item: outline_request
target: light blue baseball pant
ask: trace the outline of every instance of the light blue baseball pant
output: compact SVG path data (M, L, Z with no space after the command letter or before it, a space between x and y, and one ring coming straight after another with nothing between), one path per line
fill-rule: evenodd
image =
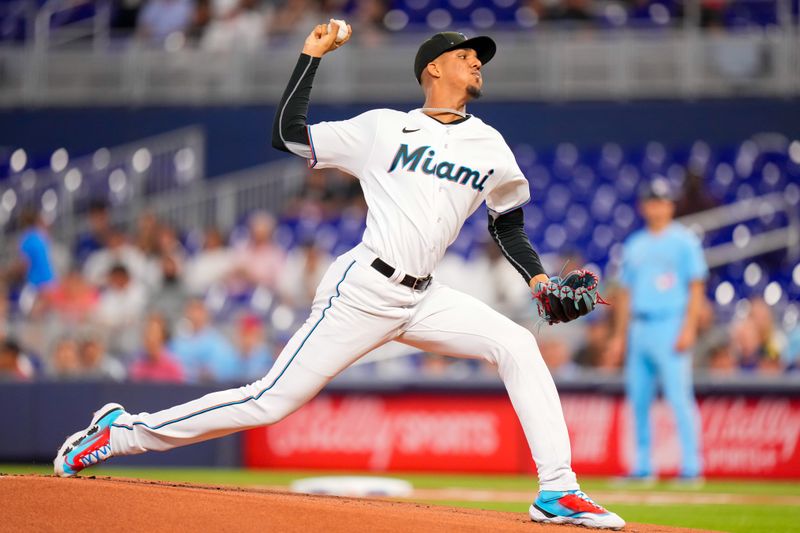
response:
M699 432L699 417L693 389L692 374L692 359L690 353L677 353L674 348L683 320L681 314L663 317L633 317L630 327L625 372L627 398L632 410L635 429L635 457L633 473L639 475L649 475L654 474L652 460L652 434L650 410L660 384L663 396L672 408L682 453L680 475L688 477L699 476L702 472Z

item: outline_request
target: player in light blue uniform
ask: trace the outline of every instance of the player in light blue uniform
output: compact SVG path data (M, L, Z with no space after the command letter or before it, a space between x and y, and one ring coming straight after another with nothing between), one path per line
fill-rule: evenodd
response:
M698 312L704 295L704 282L708 271L699 239L685 227L673 221L675 206L667 183L659 178L648 185L640 198L640 210L647 226L633 234L625 241L620 279L621 290L616 303L615 331L610 349L620 355L624 349L627 355L625 367L626 392L632 409L635 426L636 454L631 477L645 479L653 477L650 409L659 385L674 414L682 452L680 478L688 480L700 479L702 472L698 417L692 382L692 360L690 350L696 340Z

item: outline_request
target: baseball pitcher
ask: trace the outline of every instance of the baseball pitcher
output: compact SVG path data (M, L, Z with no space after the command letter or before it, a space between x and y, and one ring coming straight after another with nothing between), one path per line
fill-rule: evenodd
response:
M166 450L277 422L307 403L334 377L371 350L393 340L424 350L457 357L483 358L497 368L523 428L538 470L540 492L528 511L532 520L616 529L624 527L623 519L599 506L581 491L571 468L570 444L558 394L532 333L472 297L440 284L430 275L470 215L485 201L489 211L488 230L506 257L531 287L542 317L550 323L571 320L591 311L597 301L595 276L579 270L563 278L548 278L525 232L522 206L530 200L530 188L501 134L465 110L468 102L480 97L484 81L482 67L494 57L497 45L487 36L468 38L457 32L441 32L422 43L416 55L413 72L425 95L424 107L408 112L377 108L345 121L306 124L314 78L323 56L348 42L350 30L338 41L339 24L316 26L307 39L274 118L272 146L307 159L310 167L339 169L358 178L368 206L367 223L362 242L333 262L317 289L310 317L288 343L267 375L248 386L215 393L156 413L129 414L118 404L109 404L97 411L89 427L67 439L54 461L56 473L66 477L112 456Z

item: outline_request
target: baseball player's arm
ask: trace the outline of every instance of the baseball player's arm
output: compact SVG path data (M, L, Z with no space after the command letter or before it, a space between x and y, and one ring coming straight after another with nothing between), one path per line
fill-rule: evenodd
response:
M696 341L698 323L705 296L705 280L708 275L708 268L704 256L701 241L693 234L687 235L686 252L681 263L686 270L689 279L687 308L683 324L674 347L677 352L685 352L692 348Z
M619 285L614 295L613 308L613 332L608 344L604 358L605 364L614 367L623 360L626 345L627 333L629 325L631 312L630 307L630 294L628 288Z
M705 284L703 280L695 280L690 282L689 291L689 297L683 325L675 344L675 350L678 352L684 352L690 349L696 343L697 330L697 326L705 290Z
M524 217L523 210L521 207L506 213L497 215L489 212L489 231L493 239L497 244L506 258L523 277L532 288L538 281L547 281L548 279L540 259L524 229Z
M273 147L308 159L312 158L312 150L307 129L307 115L313 81L322 56L346 43L352 32L348 26L348 36L339 42L334 42L339 26L332 22L330 32L326 24L317 25L306 40L302 52L280 101L274 118L271 143Z

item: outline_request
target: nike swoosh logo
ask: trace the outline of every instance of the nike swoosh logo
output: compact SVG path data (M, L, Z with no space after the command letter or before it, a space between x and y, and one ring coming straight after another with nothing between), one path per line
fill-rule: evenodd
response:
M403 133L410 133L420 131L420 128L411 130L404 127L402 130Z

